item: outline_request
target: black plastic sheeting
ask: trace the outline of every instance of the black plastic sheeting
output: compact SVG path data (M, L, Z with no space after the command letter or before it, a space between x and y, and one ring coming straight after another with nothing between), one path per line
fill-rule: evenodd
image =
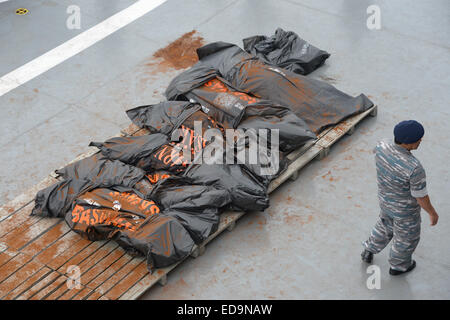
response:
M278 28L273 35L269 37L259 35L243 39L244 50L250 54L256 56L265 63L283 68L297 74L306 75L320 67L331 54L314 46L301 38L294 32L288 31Z
M161 133L167 135L169 135L185 121L189 117L193 115L197 111L201 110L201 105L188 102L178 101L167 101L154 105L150 105L140 106L126 111L126 113L133 123L139 127L148 129L152 133Z
M195 243L200 243L206 239L209 235L216 231L219 224L219 218L220 210L231 202L230 192L222 188L217 188L211 185L195 184L192 180L186 177L173 177L161 181L153 190L150 197L160 204L164 209L166 214L176 218L185 228L188 231Z
M303 76L281 68L265 64L256 57L249 54L234 44L222 42L215 42L202 47L197 50L200 61L191 68L175 77L169 85L165 93L168 100L186 100L193 90L201 86L212 79L217 78L236 90L240 91L261 99L267 99L274 103L288 108L308 125L311 131L317 134L325 127L336 124L348 117L365 111L374 105L364 94L355 97L351 97L328 83Z
M167 136L162 134L154 134L150 135L131 137L116 137L108 140L102 143L96 142L92 142L88 145L99 148L104 157L113 160L118 160L122 162L142 169L148 171L155 167L154 162L159 159L151 156L163 146L169 143Z
M249 211L266 209L269 205L268 184L286 169L287 163L285 155L314 139L321 129L367 109L374 104L365 96L351 97L328 84L302 76L323 64L329 54L310 45L293 33L278 29L272 37L256 36L244 40L245 51L231 43L215 42L198 49L199 62L173 79L166 91L167 101L156 104L140 106L126 111L127 115L138 127L148 129L149 134L130 137L117 137L101 142L91 142L90 146L96 146L100 152L55 171L62 180L37 193L32 215L64 218L72 230L93 241L108 239L114 240L129 253L146 257L149 271L168 266L188 256L194 245L202 242L218 229L221 213L227 210ZM204 156L207 149L213 145L231 148L234 153L214 154L219 163L195 162ZM234 152L243 151L246 158L256 143L259 148L257 152L263 164L248 163ZM212 141L204 135L207 129L214 129L216 136ZM230 129L235 130L231 140L226 139L225 133Z
M35 199L35 206L32 211L31 215L36 215L50 217L63 217L71 207L75 199L81 194L96 188L112 188L117 191L121 192L132 191L144 196L146 191L138 187L145 176L145 172L138 168L123 163L119 161L112 161L96 155L92 157L81 160L69 166L64 172L65 179L57 183L38 192Z
M194 244L191 235L177 218L161 212L158 206L152 201L145 200L131 193L121 193L108 189L98 189L85 193L78 197L74 204L74 208L66 214L65 219L69 226L75 231L91 241L110 239L117 241L123 248L133 255L141 255L147 257L147 265L151 271L158 266L169 265L178 261L190 253Z
M253 98L255 100L252 104L246 105L244 114L240 115L239 122L233 128L246 130L249 129L278 129L280 137L280 149L284 152L288 152L293 150L304 144L308 141L314 139L316 136L308 127L303 120L296 116L289 108L277 105L270 101ZM216 121L210 117L205 118L206 114L200 111L201 107L199 103L195 103L178 101L170 101L152 105L142 106L134 109L128 110L127 113L133 123L142 128L146 128L153 133L164 133L170 136L174 130L183 126L190 129L194 130L194 121L201 121L202 125L202 131L206 129L223 127L219 124L218 126ZM184 112L183 107L190 112Z

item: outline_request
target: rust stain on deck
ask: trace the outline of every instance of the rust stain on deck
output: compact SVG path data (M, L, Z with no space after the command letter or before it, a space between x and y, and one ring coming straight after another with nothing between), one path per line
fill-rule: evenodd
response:
M283 218L284 223L291 225L295 224L299 224L300 226L304 226L304 225L309 223L313 221L313 215L308 215L308 217L307 218L303 216L295 215L289 215L288 213L284 213L284 220Z
M145 66L150 67L152 72L157 73L163 73L172 70L181 70L190 67L199 61L198 60L196 49L204 45L205 43L204 39L198 34L196 30L189 31L191 32L186 33L165 47L158 50L153 55L145 64Z

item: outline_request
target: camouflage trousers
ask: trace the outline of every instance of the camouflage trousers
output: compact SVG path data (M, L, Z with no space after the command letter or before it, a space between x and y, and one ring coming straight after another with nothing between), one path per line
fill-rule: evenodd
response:
M365 249L375 254L378 253L385 248L390 241L393 240L392 245L390 250L389 261L392 269L404 271L412 264L412 255L418 244L420 239L420 229L421 219L420 212L416 215L403 218L393 218L382 211L381 212L378 220L373 228L369 239L362 243Z

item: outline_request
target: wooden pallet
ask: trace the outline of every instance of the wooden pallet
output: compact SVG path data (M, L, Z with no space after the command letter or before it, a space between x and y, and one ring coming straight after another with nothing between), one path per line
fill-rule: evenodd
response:
M143 257L133 257L129 255L113 241L102 241L92 242L84 239L76 233L71 231L62 218L43 218L29 215L34 205L34 197L38 191L58 181L57 177L53 172L37 185L0 208L0 299L59 299L63 300L74 299L100 300L121 299L136 299L156 283L163 285L167 283L167 274L184 261L179 262L166 268L158 269L152 274L147 271L146 262ZM295 180L304 166L315 158L322 159L329 153L330 147L346 134L353 134L356 125L368 116L377 116L377 106L350 118L322 132L317 139L288 155L289 167L269 185L269 194L288 179ZM207 244L226 229L231 231L244 212L226 212L221 215L218 230L200 245L195 245L190 256L196 258L204 253ZM147 134L147 130L131 125L118 135L124 136ZM77 157L72 162L85 158L97 152L97 148L90 148L89 151ZM76 283L77 275L80 275L81 283Z

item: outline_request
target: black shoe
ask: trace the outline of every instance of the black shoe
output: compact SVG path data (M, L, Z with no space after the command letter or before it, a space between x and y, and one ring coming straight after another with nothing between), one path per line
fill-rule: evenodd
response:
M398 275L412 271L416 266L416 263L413 259L412 265L405 271L401 271L390 268L389 272L391 276L392 275Z
M373 253L369 252L371 251L364 250L361 254L362 259L364 262L371 263L373 258Z

